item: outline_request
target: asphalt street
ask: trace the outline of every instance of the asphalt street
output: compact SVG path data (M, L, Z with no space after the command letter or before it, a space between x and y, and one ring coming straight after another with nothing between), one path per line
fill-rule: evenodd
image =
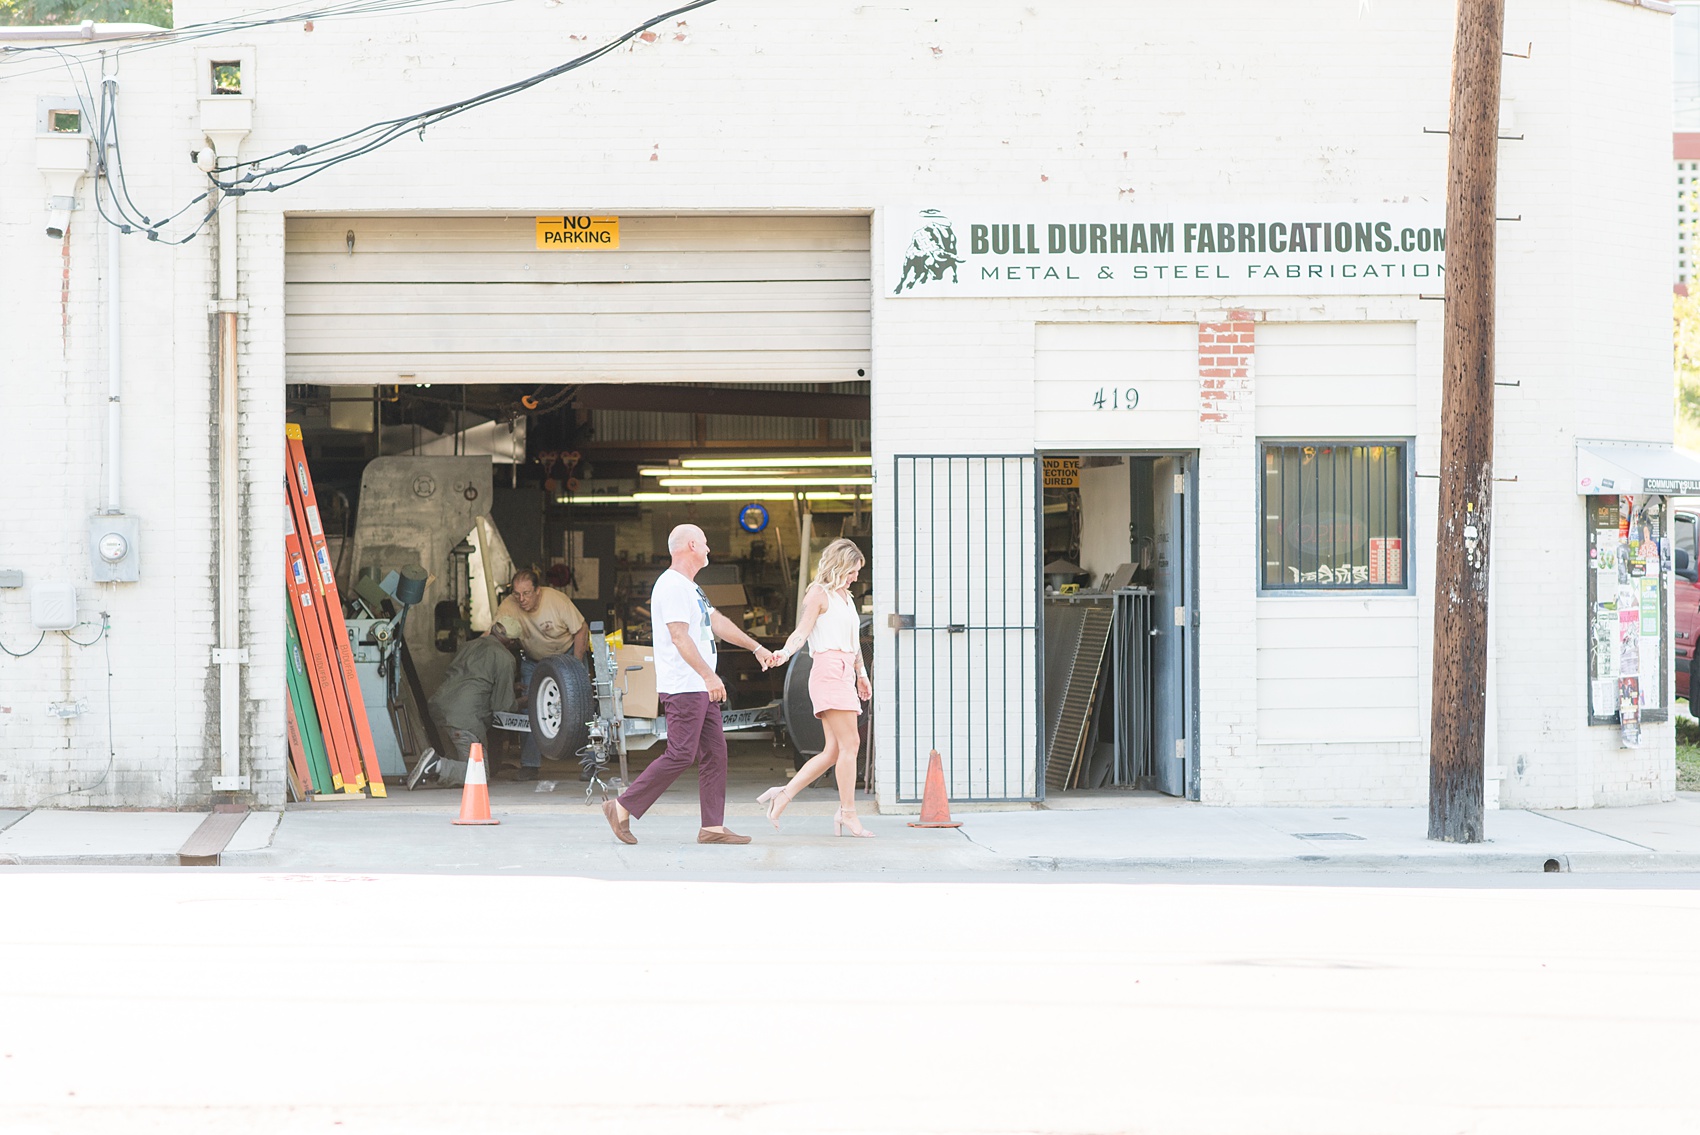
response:
M1388 879L1116 881L997 876L942 882L925 871L828 881L611 880L547 875L105 870L22 867L0 877L0 1127L19 1132L1106 1132L1388 1135L1697 1131L1700 1115L1689 1078L1700 1031L1700 986L1693 981L1700 903L1692 878L1546 876Z

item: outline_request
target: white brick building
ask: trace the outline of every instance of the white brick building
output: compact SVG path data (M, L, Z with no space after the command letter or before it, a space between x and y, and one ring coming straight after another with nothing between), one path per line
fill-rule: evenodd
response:
M1254 223L1400 217L1419 227L1442 224L1452 6L1425 2L890 6L752 1L698 9L577 72L457 117L281 191L240 198L235 285L239 378L240 775L261 806L282 802L285 771L280 533L284 386L291 378L290 217L437 224L556 215L868 217L881 806L908 807L927 748L945 750L960 797L1040 796L1039 721L1038 670L980 661L978 694L920 672L972 646L1003 602L1030 626L1039 605L1035 501L994 510L1023 524L974 537L998 561L967 594L962 643L892 627L891 615L923 617L912 508L896 502L912 456L1057 454L1171 460L1187 481L1181 604L1195 628L1185 656L1180 732L1192 793L1209 804L1420 803L1425 797L1441 328L1440 282L1258 285L1244 262L1190 246L1190 220ZM184 246L122 238L122 509L139 520L139 582L93 582L89 520L107 507L109 251L87 176L65 240L50 240L36 145L40 105L100 82L100 42L73 45L86 73L42 51L0 61L0 483L6 486L0 569L23 572L23 586L0 589L0 643L25 657L0 659L0 806L168 807L206 802L221 772L218 643L218 223ZM1576 480L1577 438L1667 443L1672 433L1668 332L1670 16L1653 0L1511 0L1505 42L1536 50L1505 62L1500 214L1499 380L1494 632L1489 758L1507 806L1581 807L1663 800L1674 792L1669 634L1640 746L1626 748L1615 725L1589 725L1588 519ZM253 119L241 156L266 156L518 80L608 40L653 14L648 5L567 1L277 25L118 57L119 115L128 195L153 218L185 208L207 185L189 154L204 149L210 64L240 59ZM972 223L1136 223L1172 219L1183 264L1232 264L1232 276L1079 292L1040 281L1002 297L932 281L897 294L905 246L926 206L948 214L966 250ZM1401 520L1377 538L1379 589L1272 587L1258 519L1269 444L1394 446ZM1068 401L1092 364L1153 382L1164 410L1104 427L1103 410ZM31 596L56 580L75 583L80 625L69 634L34 629ZM238 15L238 6L180 0L179 27ZM991 508L965 495L926 526ZM164 235L188 232L193 206Z

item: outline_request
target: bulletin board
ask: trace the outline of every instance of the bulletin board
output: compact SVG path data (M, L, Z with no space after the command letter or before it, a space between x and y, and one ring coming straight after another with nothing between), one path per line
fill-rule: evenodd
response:
M1639 745L1641 723L1668 720L1670 695L1668 611L1672 577L1671 547L1667 535L1666 497L1656 496L1587 496L1588 616L1588 724L1618 726L1625 745Z

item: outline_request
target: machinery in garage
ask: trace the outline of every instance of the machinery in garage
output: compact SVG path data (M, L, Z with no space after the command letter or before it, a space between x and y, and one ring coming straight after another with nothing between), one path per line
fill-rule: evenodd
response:
M421 751L420 734L433 735L434 726L423 713L416 719L403 697L404 685L416 699L422 692L406 641L406 620L413 608L421 604L427 591L428 573L416 564L389 573L379 582L369 577L358 580L354 588L354 612L346 619L359 685L384 776L404 776L407 770L405 753Z
M418 613L398 627L427 688L434 689L449 666L454 645L465 634L461 616L477 611L475 584L485 593L511 571L505 547L481 534L494 531L487 523L493 495L491 460L486 456L386 456L368 461L361 472L357 519L346 550L348 587L355 589L362 578L381 579L408 566L424 566L425 572ZM486 596L482 611L494 605Z

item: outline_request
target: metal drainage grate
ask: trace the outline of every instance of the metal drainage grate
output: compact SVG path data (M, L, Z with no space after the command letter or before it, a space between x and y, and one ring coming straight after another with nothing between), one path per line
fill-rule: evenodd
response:
M1295 838L1310 840L1363 840L1364 837L1344 832L1314 832L1312 833L1293 833Z

